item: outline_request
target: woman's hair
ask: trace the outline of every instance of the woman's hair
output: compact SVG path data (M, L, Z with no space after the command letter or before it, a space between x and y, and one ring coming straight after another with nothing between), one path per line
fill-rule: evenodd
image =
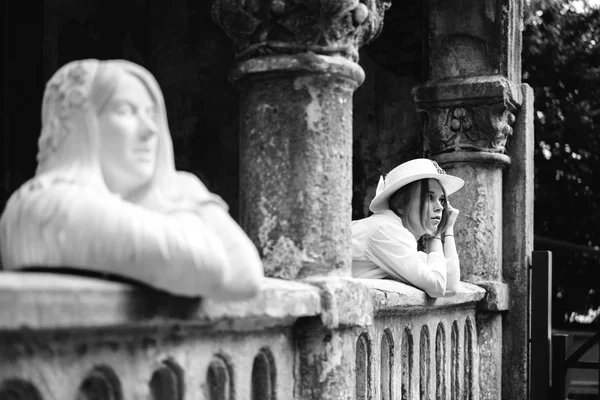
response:
M397 190L395 193L391 195L388 202L388 206L394 213L400 217L403 215L399 210L406 210L411 201L415 199L411 199L411 195L417 193L417 190L420 186L419 199L419 206L420 222L423 227L427 227L430 216L429 213L429 193L430 191L428 179L422 179L410 183ZM442 211L442 217L439 225L433 234L436 235L444 231L446 227L448 219L448 213L447 208L444 204ZM445 189L440 183L445 198L447 197Z

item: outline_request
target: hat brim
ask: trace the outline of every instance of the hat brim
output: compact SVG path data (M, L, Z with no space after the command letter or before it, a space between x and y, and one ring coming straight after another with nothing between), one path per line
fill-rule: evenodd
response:
M421 174L415 174L395 182L374 197L370 204L369 209L373 212L389 209L388 203L391 196L394 193L399 189L408 184L415 181L432 178L438 180L443 187L448 196L454 193L464 186L464 180L458 177L450 175L445 175L429 173L423 173Z

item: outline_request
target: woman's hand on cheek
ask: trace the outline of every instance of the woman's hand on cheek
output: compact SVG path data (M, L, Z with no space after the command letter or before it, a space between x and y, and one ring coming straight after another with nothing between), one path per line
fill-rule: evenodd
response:
M448 203L447 205L448 215L448 222L446 228L446 230L452 229L460 212L459 210L453 207Z

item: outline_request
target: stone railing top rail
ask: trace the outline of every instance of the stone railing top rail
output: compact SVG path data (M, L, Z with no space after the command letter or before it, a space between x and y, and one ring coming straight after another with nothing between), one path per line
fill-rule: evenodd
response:
M175 297L162 292L128 284L89 277L48 273L26 272L0 272L0 331L117 328L148 328L174 325L217 331L226 330L249 331L293 324L298 318L320 316L325 325L332 327L340 325L370 325L372 316L427 312L434 309L469 307L485 298L486 290L476 285L461 282L458 293L451 297L434 299L412 286L390 280L356 279L326 279L320 284L309 280L305 283L270 278L266 278L258 295L250 301L222 302L209 299Z
M473 305L483 299L486 294L486 290L476 285L464 282L460 283L459 289L455 295L450 297L437 298L431 298L423 291L406 284L391 280L361 279L359 280L371 289L375 315L389 315L410 312L427 312L432 309L447 308L454 308Z
M303 283L266 278L258 295L250 301L234 302L219 302L208 299L174 297L164 293L127 284L86 277L47 273L21 272L0 272L0 331L69 329L78 328L145 327L158 327L173 324L218 330L254 330L289 325L300 317L315 316L321 313L320 289Z

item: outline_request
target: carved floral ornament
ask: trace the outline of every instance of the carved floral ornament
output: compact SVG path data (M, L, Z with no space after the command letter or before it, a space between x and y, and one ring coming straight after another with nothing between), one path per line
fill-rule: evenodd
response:
M238 60L248 59L257 56L275 54L292 54L309 51L326 55L340 55L356 62L358 58L358 48L374 39L382 29L384 12L391 6L391 0L214 0L212 12L214 19L234 42Z
M459 106L455 107L423 109L419 110L425 114L424 136L432 155L456 150L471 150L504 153L507 140L512 133L512 126L515 121L515 116L503 102L469 107Z

